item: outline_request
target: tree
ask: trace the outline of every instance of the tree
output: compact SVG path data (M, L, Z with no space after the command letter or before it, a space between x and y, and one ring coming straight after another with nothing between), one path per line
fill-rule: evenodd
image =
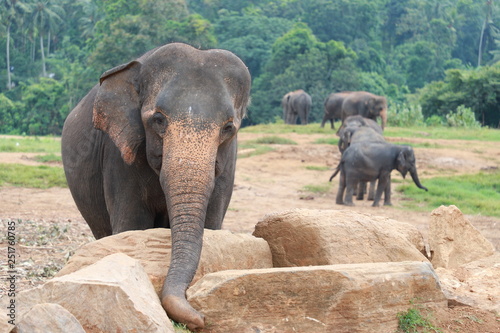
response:
M0 17L2 20L2 24L6 25L6 54L7 76L7 89L12 89L13 87L11 79L10 50L11 42L11 31L13 24L19 24L21 21L23 15L27 13L29 9L28 5L21 1L15 0L5 0L3 2L2 13Z
M33 4L32 18L31 16L33 26L38 35L40 44L40 49L42 61L42 76L47 78L47 74L45 56L44 38L46 35L50 42L50 34L56 29L57 25L63 21L64 11L62 7L53 3L51 0L39 0ZM47 51L50 52L50 46Z

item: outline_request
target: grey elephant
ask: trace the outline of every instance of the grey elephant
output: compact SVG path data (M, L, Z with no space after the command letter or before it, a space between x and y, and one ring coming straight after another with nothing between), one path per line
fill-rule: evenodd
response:
M371 119L362 117L361 115L348 116L337 132L339 139L338 146L341 153L352 143L364 141L369 142L386 142L383 136L383 130L377 122Z
M347 117L344 124L340 128L337 134L339 137L338 147L340 152L342 153L353 143L387 143L383 135L383 130L377 122L371 119L365 118L359 115ZM360 181L355 192L356 198L358 200L363 200L367 186L365 181ZM375 196L375 192L376 180L371 180L368 195L368 200L374 200Z
M365 91L355 91L357 92L352 92L345 97L342 106L342 124L347 117L354 115L360 115L366 118L377 120L377 118L381 118L381 126L383 130L387 122L387 101L385 97L376 95Z
M403 177L409 172L416 186L427 191L428 189L421 184L417 172L415 155L413 150L410 146L396 145L389 143L366 143L353 143L344 151L340 162L332 176L330 177L330 181L340 172L339 188L337 193L336 202L338 204L353 205L352 198L354 190L359 182L363 181L368 182L374 180L378 180L378 184L373 204L374 207L378 206L381 198L382 193L384 193L384 205L392 205L391 200L390 177L392 170L396 169L401 173Z
M286 124L297 124L297 118L299 118L302 125L308 124L308 117L310 113L312 105L312 100L311 96L301 89L294 91L285 94L282 99L283 117Z
M220 229L232 194L237 148L237 132L244 116L249 98L251 79L245 64L232 53L222 50L200 50L181 43L173 43L151 50L136 60L109 70L101 76L100 81L69 114L65 122L62 135L62 156L68 184L78 208L97 239L125 231L161 227L172 228L172 249L170 267L163 287L161 301L169 317L193 330L204 326L204 317L187 302L185 292L196 271L200 257L204 228Z
M324 106L324 114L321 125L321 128L323 128L326 122L330 120L331 129L335 129L334 123L335 119L342 119L342 106L343 102L347 95L351 93L350 91L342 91L344 92L332 93L325 99Z

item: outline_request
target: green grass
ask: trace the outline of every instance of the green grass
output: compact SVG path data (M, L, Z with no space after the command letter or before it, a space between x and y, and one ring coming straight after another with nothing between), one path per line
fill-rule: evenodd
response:
M41 188L43 189L53 187L67 187L66 179L62 167L36 166L30 166L18 164L0 164L0 186L6 186L8 185L13 186L35 188Z
M384 132L385 137L402 137L432 139L450 139L469 140L492 141L500 141L500 131L496 129L481 128L479 129L455 128L445 127L397 127L387 126ZM287 133L310 134L326 134L335 136L336 131L340 125L336 122L336 129L332 130L328 124L322 129L319 123L312 123L307 125L266 124L251 126L242 128L239 132L246 133L261 133L282 134Z
M476 129L442 127L411 127L407 128L395 127L387 127L384 131L384 136L389 137L408 137L413 138L436 139L449 139L468 140L491 141L500 141L500 131L495 129L482 128Z
M442 332L442 330L434 326L428 319L423 317L419 310L413 307L404 312L397 313L398 323L398 332L410 333L427 332Z
M267 137L262 137L252 141L250 141L250 143L263 144L273 144L292 145L298 145L295 141L285 138L277 136L265 136Z
M313 142L316 144L323 144L338 145L339 138L336 136L332 136L330 137L326 137L317 139Z
M55 162L62 162L62 158L61 155L53 154L55 153L49 153L51 154L38 155L33 158L38 162L44 163Z
M24 152L47 153L60 153L61 149L60 144L60 138L56 137L34 137L28 136L24 137L20 137L2 136L0 139L0 152Z
M331 169L330 167L326 166L307 166L305 167L307 170L320 171L326 171Z
M332 183L328 182L329 183L319 184L312 184L304 186L302 190L305 191L317 194L324 194L330 192L332 187Z
M490 172L480 172L476 174L472 174L448 177L438 177L422 180L423 185L427 187L430 191L426 192L417 188L410 179L405 185L396 186L396 190L403 193L406 199L402 201L403 207L408 209L422 211L428 211L437 208L442 205L448 206L453 205L457 206L464 214L477 214L500 217L500 174L500 170L495 170Z

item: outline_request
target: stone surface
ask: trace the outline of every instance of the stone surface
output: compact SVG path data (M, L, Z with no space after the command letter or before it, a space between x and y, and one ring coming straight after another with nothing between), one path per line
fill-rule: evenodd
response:
M475 261L465 264L457 268L447 269L440 267L436 268L436 272L439 276L442 288L446 296L451 300L473 307L498 313L500 313L500 295L499 291L500 271L500 253L496 252L494 255Z
M424 255L425 249L423 238L421 234L414 226L387 218L358 213L353 211L335 210L319 210L297 209L268 215L256 225L253 235L267 240L270 246L273 257L273 263L275 267L284 267L379 262L418 261L428 261Z
M439 267L448 268L456 268L461 265L493 255L495 251L494 246L473 226L456 206L452 205L447 207L443 206L436 209L432 212L429 226L429 244L432 255L432 263L435 268Z
M65 333L69 332L74 333L85 333L84 329L76 318L70 312L60 305L52 303L43 303L36 305L27 312L23 317L23 318L16 326L17 333Z
M424 304L428 306L447 307L447 302L442 292L436 275L430 263L426 262L400 262L396 263L375 263L265 269L241 271L222 271L206 275L187 291L189 302L206 316L207 329L203 332L269 333L274 332L395 332L397 325L397 312L409 310L411 300L415 304Z
M62 276L78 270L89 265L106 256L115 253L123 253L140 261L149 277L158 295L160 295L164 280L168 271L170 262L171 240L170 229L157 228L141 231L130 231L103 238L88 244L80 248L56 276ZM222 270L233 269L248 269L272 267L272 259L268 244L263 240L247 234L239 234L224 230L204 230L203 246L199 266L192 284L205 274Z
M138 260L133 259L122 253L117 253L106 257L89 266L70 274L54 278L39 287L19 293L18 297L20 321L33 305L40 303L55 303L61 305L76 317L86 332L129 332L174 333L173 326L162 307L151 283Z

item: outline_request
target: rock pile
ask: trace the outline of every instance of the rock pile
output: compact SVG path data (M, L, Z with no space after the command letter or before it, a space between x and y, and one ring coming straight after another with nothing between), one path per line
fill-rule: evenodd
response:
M257 224L253 235L232 233L228 231L205 230L203 252L196 277L187 292L189 302L206 316L206 332L394 332L397 325L396 313L407 310L411 302L432 307L446 307L453 294L452 286L441 283L435 271L464 264L472 265L474 260L490 256L495 252L464 220L456 207L436 209L431 218L430 248L434 256L431 261L427 260L423 236L411 225L384 218L348 211L293 210L269 215ZM172 325L161 305L158 297L170 260L170 232L166 229L132 231L108 237L86 245L75 254L57 276L40 287L18 294L17 332L68 332L68 327L74 332L174 332ZM472 238L467 240L467 256L462 255L452 244L460 245L464 227ZM0 328L0 333L10 332L11 327ZM453 281L452 272L446 281Z

